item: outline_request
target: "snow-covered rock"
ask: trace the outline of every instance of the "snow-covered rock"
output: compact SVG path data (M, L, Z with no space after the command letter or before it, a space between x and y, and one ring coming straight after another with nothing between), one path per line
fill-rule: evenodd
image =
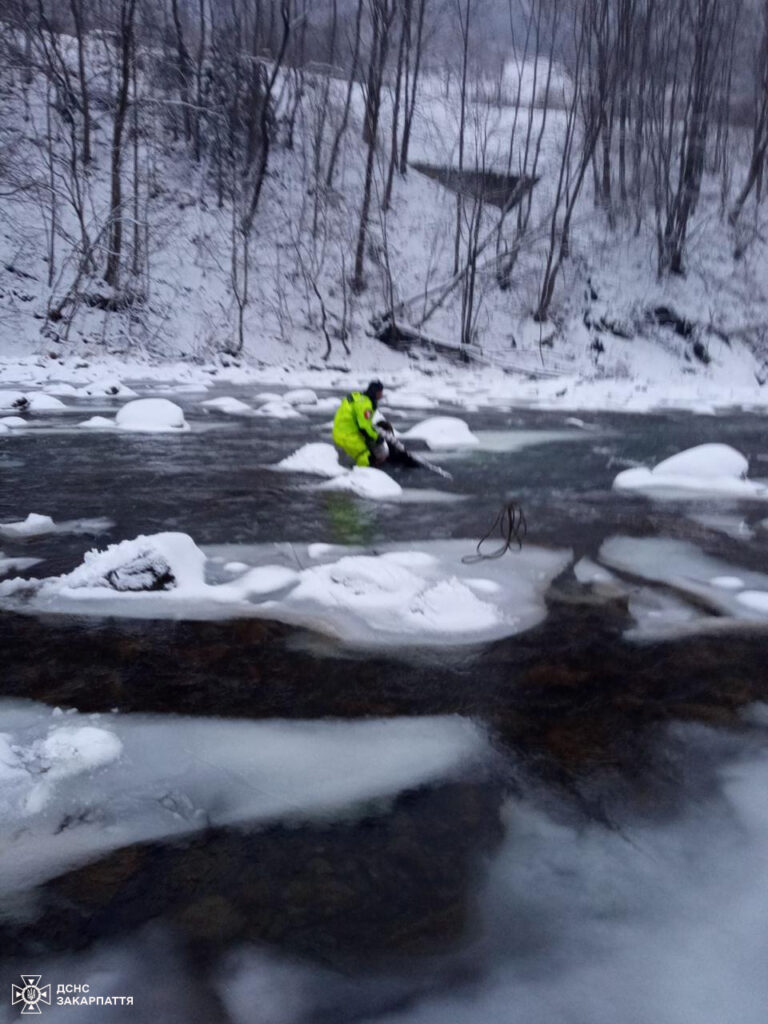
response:
M708 443L686 450L660 462L653 469L643 468L634 468L621 471L614 480L613 487L619 490L634 490L682 495L687 492L721 494L747 498L768 499L768 485L745 479L749 464L743 454L728 445L716 443Z
M463 447L474 447L479 444L479 440L470 430L466 422L456 417L432 417L418 423L399 436L404 440L423 440L431 450L449 449Z
M213 410L230 415L243 415L248 416L253 415L254 410L246 403L232 396L222 396L222 397L206 400L201 403L204 408Z
M268 401L258 406L256 413L257 415L282 419L292 419L301 418L302 414L295 409L292 405L280 399L272 401Z
M29 538L55 532L56 527L52 518L46 515L31 513L23 521L0 524L0 535L10 538Z
M348 491L359 496L376 500L396 499L402 495L403 489L398 483L384 472L373 467L356 467L348 472L343 472L320 486L321 490L329 490Z
M90 382L79 389L77 393L82 396L90 397L101 396L127 398L132 398L137 396L136 391L122 383L119 379L111 377L104 377Z
M283 401L293 406L300 405L314 405L318 402L318 397L315 391L309 388L299 388L291 390L285 392L282 397Z
M0 419L0 424L9 429L21 429L29 427L29 422L21 417L17 416L8 416Z
M183 411L179 406L167 399L161 398L147 398L129 402L119 410L115 418L116 425L119 429L131 432L181 432L189 430Z
M318 442L305 445L279 462L274 468L281 470L315 475L331 478L342 475L347 472L339 463L337 451L333 445L322 442Z
M146 591L169 590L176 588L194 588L203 585L205 556L187 534L167 532L148 536L141 536L112 545L102 551L94 549L85 554L83 564L71 572L59 578L59 584L66 590L83 590L107 588L118 591Z
M98 415L96 415L78 423L78 426L90 429L116 429L117 425L115 420Z
M59 412L64 410L68 407L61 400L49 394L42 392L32 392L27 395L29 405L25 407L31 411L40 412Z
M18 391L8 390L0 391L0 410L26 409L30 402L25 393Z

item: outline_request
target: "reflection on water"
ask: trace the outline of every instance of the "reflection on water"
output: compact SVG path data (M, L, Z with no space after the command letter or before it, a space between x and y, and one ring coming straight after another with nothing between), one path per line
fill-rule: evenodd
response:
M307 632L260 620L208 623L26 618L5 613L0 620L0 694L88 712L133 711L255 719L340 719L458 713L489 727L496 754L485 770L402 789L361 816L231 827L212 822L186 838L132 843L26 893L11 893L0 906L5 985L32 970L53 982L92 983L94 992L134 993L135 1006L108 1012L135 1021L223 1021L277 1024L384 1020L401 1024L615 1023L652 1024L763 1024L765 1018L768 827L766 823L765 726L759 710L747 725L742 709L767 697L763 635L731 634L633 646L623 638L643 594L607 593L564 576L549 589L547 620L529 633L467 652L415 650L407 659L344 650ZM347 494L319 493L302 480L264 470L306 442L321 439L327 414L283 423L203 417L194 396L184 395L190 435L128 438L72 431L3 437L0 523L38 512L60 520L107 517L116 524L98 544L168 529L182 529L200 545L319 541L363 546L436 537L480 537L508 496L523 502L532 544L566 548L593 560L611 536L664 537L691 543L711 559L768 573L764 507L720 500L659 504L609 489L618 466L656 460L707 439L733 444L755 464L764 453L764 427L756 417L590 416L590 431L573 431L562 415L533 412L468 414L471 428L493 438L488 451L458 453L449 464L454 481L399 475L402 485L457 492L468 500L441 504L371 504ZM80 564L88 540L62 535L3 543L4 556L43 558L31 572L51 576ZM49 1020L95 1020L92 1008L44 1008ZM528 431L551 431L547 443L520 447ZM93 827L84 808L64 828ZM16 1019L16 1007L0 1006L0 1020Z

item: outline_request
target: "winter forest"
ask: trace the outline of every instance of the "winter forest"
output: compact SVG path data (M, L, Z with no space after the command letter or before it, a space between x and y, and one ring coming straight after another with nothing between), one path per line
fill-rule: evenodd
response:
M762 374L768 311L763 173L768 139L768 6L750 0L309 0L3 0L0 75L1 328L14 350L60 354L90 346L116 355L195 359L237 357L274 363L305 356L319 365L343 363L377 338L400 350L435 352L500 367L633 375L636 336L700 368L731 345L739 346L756 375Z

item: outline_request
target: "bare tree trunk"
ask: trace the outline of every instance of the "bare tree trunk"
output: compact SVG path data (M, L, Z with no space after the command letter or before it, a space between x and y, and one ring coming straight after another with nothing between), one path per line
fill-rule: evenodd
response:
M394 174L397 162L398 146L398 130L405 45L405 39L407 30L406 9L403 8L402 13L401 30L398 50L391 130L391 148L385 190L382 205L384 211L388 210L390 205Z
M757 54L756 64L757 92L753 125L750 161L745 181L729 213L729 223L735 225L751 192L761 181L762 171L768 149L768 0L763 0L762 10L763 24L761 41Z
M196 65L196 100L194 116L194 160L199 163L201 157L201 121L203 102L203 71L206 48L206 33L205 0L199 0L198 9L198 30L199 36Z
M395 0L370 0L373 28L368 78L368 95L366 101L366 135L368 144L362 206L355 255L355 261L351 286L354 292L360 293L365 287L364 268L364 258L373 182L376 145L380 108L382 82L388 47L389 33L395 10Z
M91 161L91 143L90 139L91 131L90 104L88 85L86 70L84 29L82 14L82 0L69 0L74 23L77 42L78 64L78 73L80 88L80 102L83 121L83 135L82 158L83 164L88 165Z
M249 203L242 227L244 233L249 234L255 217L268 165L270 142L269 120L275 83L283 63L291 31L291 19L290 0L281 0L280 6L283 31L280 47L274 61L273 68L268 80L262 102L259 125L260 129L260 149L258 165Z
M191 61L185 44L178 4L178 0L171 0L172 15L176 37L177 55L177 70L185 137L188 141L191 137L191 128L189 82Z
M341 121L332 143L326 176L326 187L332 188L334 175L341 141L347 128L352 95L359 58L361 35L361 23L364 0L358 0L355 23L355 30L352 59L344 107Z
M460 22L462 37L462 67L460 101L458 170L460 176L464 166L464 136L466 120L466 101L469 37L472 0L463 0L465 5L463 13L463 18ZM458 272L461 237L462 195L457 192L456 201L456 220L454 244L454 274ZM462 0L457 0L460 19L462 14L461 4Z
M118 283L121 259L123 230L122 191L122 170L123 138L131 77L131 62L133 58L134 40L134 19L137 0L121 0L119 41L120 51L120 73L114 121L110 166L110 227L108 241L107 263L104 278L108 285L116 287Z
M399 161L399 168L401 175L407 175L408 158L411 134L416 105L416 100L422 60L424 25L428 0L418 0L418 10L415 52L412 77L409 91L406 84L404 111L404 118ZM410 1L409 4L409 48L408 53L410 59ZM407 67L411 66L409 61Z

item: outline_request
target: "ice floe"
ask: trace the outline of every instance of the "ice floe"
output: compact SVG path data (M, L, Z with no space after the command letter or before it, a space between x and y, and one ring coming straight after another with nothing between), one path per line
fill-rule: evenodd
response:
M25 520L16 522L0 524L0 535L8 538L21 539L27 539L52 534L97 534L105 532L114 525L112 521L106 518L80 519L64 521L57 523L49 516L36 513L29 513Z
M40 563L41 559L32 557L6 557L2 551L0 551L0 576L4 576L12 572L22 572Z
M768 499L768 484L747 480L748 462L742 454L728 445L716 443L707 443L681 452L657 464L653 469L643 468L627 469L618 474L613 483L614 489L647 491L652 494L675 496L706 493L745 498Z
M118 411L115 418L115 425L123 431L146 433L173 432L182 432L190 429L185 419L183 411L179 406L167 399L161 398L146 398L128 402Z
M752 751L716 770L704 793L675 815L624 816L612 829L567 815L552 799L535 801L525 796L511 796L503 810L505 839L487 874L475 921L483 968L473 957L470 976L403 1000L394 1009L357 1016L365 1024L508 1024L512 1021L542 1024L614 1024L618 1020L640 1024L763 1024L768 1000L768 977L765 971L765 926L768 904L768 760ZM708 729L699 741L710 759L718 738ZM676 747L695 771L694 740ZM309 1010L296 1021L313 1019Z
M30 512L24 521L0 524L0 535L10 538L26 538L38 536L54 532L55 526L53 519L49 516Z
M194 832L211 827L285 819L296 821L326 819L382 809L380 801L409 788L431 784L491 758L485 732L468 720L452 716L342 722L247 721L120 714L90 715L59 712L27 702L1 701L0 706L0 890L5 892L27 888L115 849L138 842Z
M376 552L320 545L267 545L254 548L232 545L212 550L210 560L187 534L163 533L129 540L87 553L81 565L68 574L43 579L19 578L0 581L0 607L33 614L44 613L109 615L144 618L205 619L260 617L313 628L347 644L365 647L474 644L519 633L541 622L547 613L543 597L552 579L569 563L571 553L527 546L519 553L478 566L465 564L461 558L474 550L474 541L425 541L412 546L382 545ZM236 561L246 567L236 579L222 578L222 563Z
M768 575L731 565L722 560L706 555L691 543L668 538L644 538L614 537L604 542L599 553L600 562L646 581L664 585L670 589L666 599L673 599L679 614L651 616L652 622L646 617L637 617L639 634L674 635L680 622L684 620L700 631L733 627L739 620L753 623L768 622ZM686 602L688 611L682 615L681 602Z

